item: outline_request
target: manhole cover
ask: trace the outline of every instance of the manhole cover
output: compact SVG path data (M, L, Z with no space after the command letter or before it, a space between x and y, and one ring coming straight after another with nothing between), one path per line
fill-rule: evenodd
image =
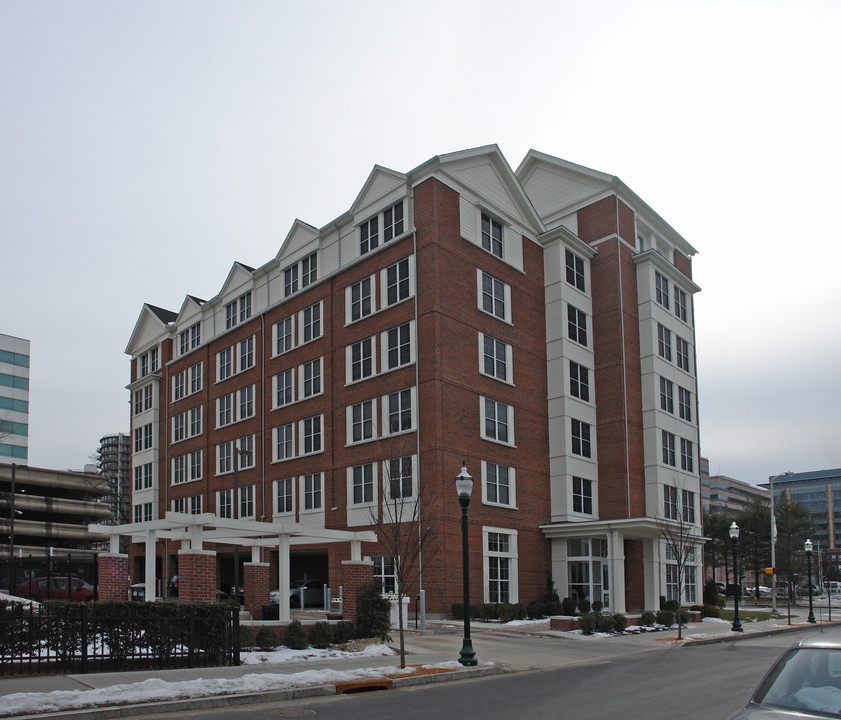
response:
M272 711L270 714L275 717L284 718L288 718L312 716L316 715L315 711L307 709L288 708Z

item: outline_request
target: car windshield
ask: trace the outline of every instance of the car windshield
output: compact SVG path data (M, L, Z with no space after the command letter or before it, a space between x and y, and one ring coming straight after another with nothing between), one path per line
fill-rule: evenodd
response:
M795 648L788 652L775 666L773 670L758 689L753 700L762 705L801 710L807 710L827 717L841 718L841 650L824 648Z

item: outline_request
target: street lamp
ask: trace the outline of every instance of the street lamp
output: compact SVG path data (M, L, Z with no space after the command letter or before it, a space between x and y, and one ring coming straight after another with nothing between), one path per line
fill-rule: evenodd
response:
M734 620L732 626L732 631L737 632L742 632L743 630L739 617L739 597L741 590L737 556L737 548L740 530L735 521L733 521L729 529L729 534L732 542L733 550L734 576L735 585L734 598Z
M772 607L772 612L777 613L776 583L776 569L775 546L777 534L774 505L774 481L783 476L790 476L794 473L790 471L786 471L770 478L770 507L771 529L771 566L772 570L771 585Z
M466 463L463 462L461 472L455 477L455 485L462 511L463 578L464 639L458 662L465 666L476 666L478 662L472 644L470 634L470 604L469 581L468 532L468 507L470 502L473 484L473 479L466 469Z
M239 520L239 482L238 471L241 456L245 455L247 461L251 455L250 451L239 448L237 441L233 441L234 457L234 477L233 500L233 520ZM234 545L234 575L233 596L239 603L239 545L237 540Z
M809 539L807 539L804 544L807 560L807 574L808 578L807 583L807 588L809 599L809 609L808 622L814 624L816 621L813 611L812 582L811 560L813 547L813 542Z

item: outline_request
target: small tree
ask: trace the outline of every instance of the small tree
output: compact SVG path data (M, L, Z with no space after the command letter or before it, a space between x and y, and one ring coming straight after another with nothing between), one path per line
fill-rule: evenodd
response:
M357 603L357 619L356 624L358 636L362 638L375 637L385 642L388 638L388 632L390 628L390 604L382 597L380 585L377 581L370 581L361 587Z

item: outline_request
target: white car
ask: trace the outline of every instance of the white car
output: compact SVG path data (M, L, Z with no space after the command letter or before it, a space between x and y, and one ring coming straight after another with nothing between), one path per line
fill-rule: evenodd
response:
M290 607L297 608L303 607L301 601L303 595L303 606L311 606L322 607L324 600L324 588L326 584L324 580L310 580L308 581L295 581L290 584ZM275 604L279 604L280 600L280 589L270 591L269 602Z

